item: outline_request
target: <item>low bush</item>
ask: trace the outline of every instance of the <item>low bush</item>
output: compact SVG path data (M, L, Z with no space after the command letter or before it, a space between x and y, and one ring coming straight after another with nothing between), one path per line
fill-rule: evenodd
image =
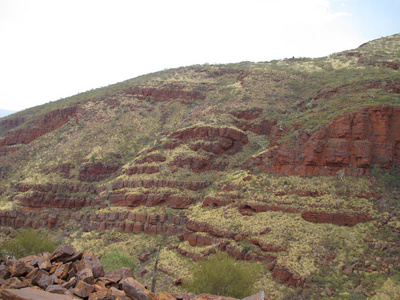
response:
M122 267L127 267L134 271L136 267L136 262L134 258L126 254L121 250L117 249L112 249L105 251L104 255L101 258L101 262L106 272L116 270Z
M19 258L31 255L38 254L45 252L53 252L56 247L55 243L48 238L45 234L35 230L31 229L21 229L16 236L16 237L7 242L3 245L4 251L9 253L15 257Z
M396 189L400 189L400 168L394 168L394 169L387 173L382 174L381 176L381 180L390 188Z
M380 169L378 165L374 165L374 166L371 171L372 176L381 181L382 184L386 187L393 189L400 189L400 167L395 168L388 172L384 172Z
M254 285L261 274L261 268L258 264L242 261L238 261L231 257L227 253L219 252L209 259L195 264L192 270L192 278L185 282L184 286L187 291L197 294L206 293L215 295L235 297L236 298L243 298L252 294L255 292Z

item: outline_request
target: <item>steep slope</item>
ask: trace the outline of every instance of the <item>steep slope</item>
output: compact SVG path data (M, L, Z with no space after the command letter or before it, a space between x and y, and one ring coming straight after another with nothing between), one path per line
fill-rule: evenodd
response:
M15 111L0 109L0 118L10 115L14 113L16 113L16 111Z
M262 261L268 269L258 285L277 297L294 293L329 295L375 293L385 290L386 280L398 279L400 272L396 249L399 245L399 196L396 176L400 161L400 81L399 70L400 34L367 43L356 49L317 59L302 58L268 62L193 66L154 73L30 109L0 120L0 222L1 226L63 229L78 247L122 247L138 234L147 248L150 234L156 243L162 240L165 246L161 262L169 279L166 284L188 275L189 263L185 257L197 260L221 249L240 259ZM97 232L113 232L118 238L78 246L82 239ZM366 279L363 284L358 281L360 276ZM136 248L131 254L140 255Z

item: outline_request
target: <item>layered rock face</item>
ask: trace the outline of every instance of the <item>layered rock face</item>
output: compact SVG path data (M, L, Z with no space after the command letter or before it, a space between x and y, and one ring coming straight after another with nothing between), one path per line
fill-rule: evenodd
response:
M108 165L101 162L97 162L99 163L88 163L81 166L79 172L79 180L84 181L92 182L95 181L99 181L104 179L108 177L119 169L120 166L115 164L113 165Z
M375 184L380 183L378 177L355 179L344 175L367 175L376 167L388 171L400 166L400 109L397 99L400 92L400 83L397 76L398 63L379 58L360 49L341 55L333 55L327 60L284 60L280 62L226 66L191 67L163 72L88 93L47 107L20 113L18 118L0 120L0 226L18 228L59 228L74 236L70 231L77 229L87 232L113 230L130 237L134 234L163 235L162 239L175 239L166 246L175 253L197 261L219 249L238 259L264 262L275 279L294 287L305 287L311 268L330 265L329 256L342 252L327 239L322 239L320 229L348 226L325 232L361 232L359 223L379 220L378 205L394 211L396 207ZM311 130L323 116L331 122L313 132ZM12 230L4 227L4 232L12 239ZM74 105L63 109L53 109L63 105ZM334 263L338 266L343 262L338 259ZM365 247L360 240L357 247ZM324 179L316 176L333 176ZM394 203L397 195L391 195Z
M342 169L346 175L364 175L369 174L371 167L375 165L387 170L400 165L400 108L388 106L371 106L359 109L353 112L343 114L337 117L333 121L316 132L308 138L303 136L296 144L285 144L265 152L254 158L250 159L244 164L248 166L251 163L262 168L266 172L274 172L289 175L310 175L315 176L320 175L325 176L334 175Z
M369 172L369 168L373 165L378 165L382 168L387 169L400 165L400 108L396 107L378 106L363 108L352 113L346 113L334 119L330 124L311 136L305 147L305 172L310 174L331 175L344 168L347 174L358 175L364 175Z
M127 94L131 94L136 96L140 99L144 99L149 98L153 99L157 101L168 101L172 99L182 99L186 100L199 99L204 100L205 98L204 94L200 92L196 91L185 91L182 86L172 86L164 88L144 88L126 89L123 91Z
M213 225L188 219L186 215L146 214L126 212L116 212L86 215L78 212L74 213L65 212L59 215L38 212L0 211L0 225L18 228L49 228L47 229L59 228L64 229L66 220L74 220L77 227L82 228L86 233L95 230L101 231L108 230L115 228L122 232L136 234L143 233L151 235L162 235L177 236L179 240L186 241L193 247L201 247L214 245L213 249L208 249L204 250L199 253L195 253L185 250L179 246L175 246L169 245L168 247L175 250L181 255L190 258L195 261L199 261L205 256L215 253L216 249L227 252L237 259L260 261L270 264L269 269L274 271L273 276L282 282L297 287L303 285L305 278L297 275L276 262L277 257L274 253L286 250L279 246L273 244L260 241L260 239L235 232L224 231ZM260 250L257 252L249 252L245 251L240 247L234 245L234 241L241 241L241 239L256 246Z
M60 127L68 122L70 118L75 117L77 112L77 107L73 106L62 109L58 109L50 112L39 117L39 119L30 121L26 124L26 128L13 130L6 132L4 136L0 140L0 147L5 146L10 146L18 144L28 144L38 138ZM10 122L4 125L10 128L14 127L23 123L23 120L18 119L14 122Z

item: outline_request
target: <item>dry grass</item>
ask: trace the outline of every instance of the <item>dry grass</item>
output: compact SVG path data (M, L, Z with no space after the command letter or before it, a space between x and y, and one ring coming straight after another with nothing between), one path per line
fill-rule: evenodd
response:
M210 224L221 231L244 233L264 244L279 246L284 250L276 253L278 262L300 276L309 277L323 285L335 280L327 275L318 273L322 266L328 267L340 279L342 266L359 263L364 257L387 259L377 245L374 250L363 240L368 236L374 236L374 243L386 243L389 234L368 222L351 227L342 227L330 224L313 224L302 219L300 214L268 211L246 216L240 214L237 206L245 202L295 208L302 212L306 210L351 213L368 213L376 220L387 219L391 214L378 209L379 203L391 196L390 191L383 191L379 201L371 197L378 189L370 178L356 178L281 176L240 170L239 165L248 158L270 149L270 137L246 131L250 142L236 155L220 155L214 163L227 162L225 171L194 172L187 166L172 173L168 166L178 157L206 158L207 154L203 150L191 151L190 140L171 150L163 147L172 140L167 136L176 131L195 126L211 126L238 129L234 124L238 121L257 123L262 120L274 121L289 131L278 142L289 142L299 129L312 133L341 113L365 106L381 104L399 106L399 94L385 92L384 85L379 90L364 89L365 83L378 81L391 82L400 80L398 71L384 66L384 62L399 62L400 35L390 37L370 42L367 46L327 57L312 59L307 58L257 63L245 63L220 65L201 65L162 71L75 96L19 113L12 117L23 117L32 120L47 112L79 103L77 116L61 127L39 138L27 145L14 145L8 155L0 156L0 167L7 166L7 171L0 178L0 208L7 210L17 209L16 203L8 200L27 195L14 189L16 184L41 185L54 184L79 186L81 190L68 196L106 197L115 181L165 180L184 182L207 182L211 185L199 191L190 191L180 186L168 188L142 187L119 190L128 193L172 193L176 195L197 198L214 197L222 199L236 197L236 204L214 209L201 207L201 200L185 211L160 207L139 207L129 211L147 214L172 214L185 213L189 219ZM151 249L161 242L198 254L213 247L192 247L187 242L179 243L178 238L128 234L112 231L84 233L75 220L66 220L66 228L73 230L71 238L61 238L76 246L80 250L97 252L101 255L105 249L115 248L137 258L144 249ZM160 266L170 271L172 275L159 274L162 286L180 292L180 287L172 287L171 280L188 277L193 261L164 246L160 256ZM78 181L80 167L89 162L118 163L121 167L119 171L101 182L85 183ZM166 99L127 94L123 89L153 88L167 92L177 90L202 93L205 99ZM267 271L257 284L277 300L299 291L280 284ZM160 166L160 173L127 175L123 172L136 164L138 160L150 154L160 154L166 157L166 162L142 164L140 166ZM383 272L377 271L368 276L380 279L375 286L377 291L382 286L380 297L397 294L398 282L389 280L382 281ZM230 112L262 108L262 114L254 121L238 120ZM317 95L344 85L349 86L345 91L330 98L315 99ZM82 212L93 214L126 211L121 207L107 207L101 210L86 208ZM70 163L69 179L56 170L60 165ZM399 219L392 219L386 224L392 228L400 227ZM367 277L366 270L348 276L349 282L361 275ZM105 187L98 196L87 191ZM151 267L152 259L146 264L139 264L140 270ZM221 190L228 183L237 187L229 191ZM235 247L243 247L243 242L228 241ZM264 235L259 234L264 227L270 227L271 231ZM257 246L251 245L250 251L261 251ZM362 60L359 65L359 57L349 52L357 52ZM149 275L142 280L149 284ZM347 284L337 283L344 290ZM335 258L325 260L332 253ZM251 180L243 181L250 174Z

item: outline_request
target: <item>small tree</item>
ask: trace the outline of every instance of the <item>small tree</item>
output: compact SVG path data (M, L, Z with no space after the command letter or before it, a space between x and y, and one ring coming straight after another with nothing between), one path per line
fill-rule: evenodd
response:
M53 252L56 247L54 243L45 235L39 232L32 229L22 229L16 236L15 238L11 240L4 244L4 250L10 253L17 258L24 257L30 255L39 254L43 252Z
M218 253L208 260L197 263L192 270L192 279L189 279L184 285L185 289L196 294L206 293L215 295L235 297L236 298L243 298L254 293L254 284L261 274L261 268L258 263L254 263L242 261L238 261L231 257L227 254L222 252L216 252Z

